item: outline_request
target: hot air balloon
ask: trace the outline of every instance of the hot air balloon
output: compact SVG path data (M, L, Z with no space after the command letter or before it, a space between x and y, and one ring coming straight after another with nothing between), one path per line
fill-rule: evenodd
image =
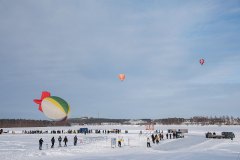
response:
M199 62L202 66L205 62L205 60L204 59L200 59Z
M125 74L119 74L118 77L121 81L124 81L125 79Z
M53 120L56 121L61 121L67 119L67 117L70 111L70 107L66 101L59 97L55 96L51 96L50 92L44 91L42 93L41 99L34 99L34 102L37 104L39 104L39 111L43 112L48 118Z

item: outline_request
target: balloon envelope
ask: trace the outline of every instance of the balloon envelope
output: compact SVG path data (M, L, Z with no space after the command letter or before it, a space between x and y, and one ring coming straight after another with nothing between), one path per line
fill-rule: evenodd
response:
M40 100L36 99L34 99L34 102L38 104L39 104L39 110L45 114L45 116L46 116L51 119L56 121L60 121L66 119L70 111L70 107L66 101L59 97L55 96L50 96L50 93L45 91L46 92L42 92L42 95Z
M125 79L125 74L119 74L118 78L122 81L126 80Z
M200 59L199 62L202 66L205 62L205 60L204 59Z
M49 118L53 120L60 121L67 118L68 115L70 111L70 108L67 102L61 98L59 97L53 96L51 96L44 99L43 98L42 105L42 109L44 114Z

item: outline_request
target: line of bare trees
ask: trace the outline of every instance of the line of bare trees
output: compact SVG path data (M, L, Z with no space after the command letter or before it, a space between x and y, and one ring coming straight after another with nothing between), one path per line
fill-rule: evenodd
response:
M158 119L153 121L156 123L166 125L171 125L175 124L177 125L181 124L203 125L240 125L240 119L239 117L235 118L232 116L219 116L221 117L213 116L215 117L209 116L211 117L203 116L195 116L188 119L182 118L172 118Z
M70 125L69 122L63 121L65 122L56 122L44 120L34 120L18 119L0 119L0 128L5 128L22 127L40 127L57 126L68 126Z
M194 124L209 125L239 125L240 123L240 119L239 117L235 118L232 116L224 116L216 117L218 116L210 117L205 117L197 116L195 117L191 117L193 118L189 119L190 124Z
M0 119L0 128L4 128L23 127L39 127L60 126L69 126L74 123L75 124L83 125L84 124L98 124L98 125L106 123L109 124L121 124L130 125L130 119L117 119L95 118L87 118L89 119L83 118L85 119L79 118L75 118L73 119L69 119L65 121L58 122L43 120L37 120L15 119ZM174 118L152 119L141 119L141 125L152 123L156 124L171 125L178 125L182 124L191 125L240 125L240 119L239 117L235 118L232 116L222 116L218 117L216 116L212 117L202 116L195 116L187 119L185 118Z

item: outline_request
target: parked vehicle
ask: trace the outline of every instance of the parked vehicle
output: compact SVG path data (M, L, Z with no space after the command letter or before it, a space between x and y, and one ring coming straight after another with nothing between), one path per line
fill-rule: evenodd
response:
M184 134L181 132L177 131L176 134L176 138L184 138Z
M231 139L235 138L235 134L232 132L222 132L222 136L227 139Z
M231 139L235 138L235 136L233 132L222 132L221 135L217 135L215 132L211 133L212 132L207 132L206 134L206 138L221 139Z
M188 133L188 129L178 129L178 131L184 133Z

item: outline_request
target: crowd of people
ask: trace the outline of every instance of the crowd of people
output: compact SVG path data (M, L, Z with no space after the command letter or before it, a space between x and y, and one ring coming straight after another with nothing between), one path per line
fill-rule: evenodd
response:
M121 133L121 130L120 129L106 130L98 130L100 129L92 130L93 129L88 130L88 129L83 131L83 132L80 130L72 130L68 129L70 130L50 130L52 131L44 130L46 131L40 130L28 130L30 131L24 130L21 132L24 134L89 134L93 133L98 134L108 134L112 133L119 134ZM127 133L126 130L125 133Z
M151 135L152 141L152 142L158 144L162 139L163 141L164 135L163 137L163 133L158 133L160 134L153 134Z
M147 147L151 147L151 141L152 141L153 144L157 144L161 141L164 140L164 135L162 130L162 132L158 131L156 131L154 135L153 133L151 136L151 140L150 139L148 136L147 141ZM171 133L166 133L166 139L176 139L177 137L177 136L176 132L169 132ZM140 133L141 135L141 132Z
M72 130L68 129L70 130L52 130L50 131L46 130L48 131L44 130L46 131L40 130L29 130L31 131L23 130L22 133L25 134L50 134L48 133L53 134L76 134L80 133L79 130ZM90 133L93 131L89 130L89 134Z
M149 142L151 142L152 139L152 143L155 144L159 144L160 141L164 140L164 136L162 131L161 133L153 134L151 135L151 140L150 139L148 136L147 139L147 146L148 148L151 147L151 143Z
M62 147L62 141L64 143L64 147L67 147L68 139L66 135L62 140L62 138L60 135L57 140L58 140L58 147ZM44 142L42 138L40 138L39 141L39 150L42 150L43 142ZM55 137L52 137L51 140L51 148L54 148L55 144ZM76 135L75 135L73 139L74 143L74 146L78 145L77 144L78 139Z

